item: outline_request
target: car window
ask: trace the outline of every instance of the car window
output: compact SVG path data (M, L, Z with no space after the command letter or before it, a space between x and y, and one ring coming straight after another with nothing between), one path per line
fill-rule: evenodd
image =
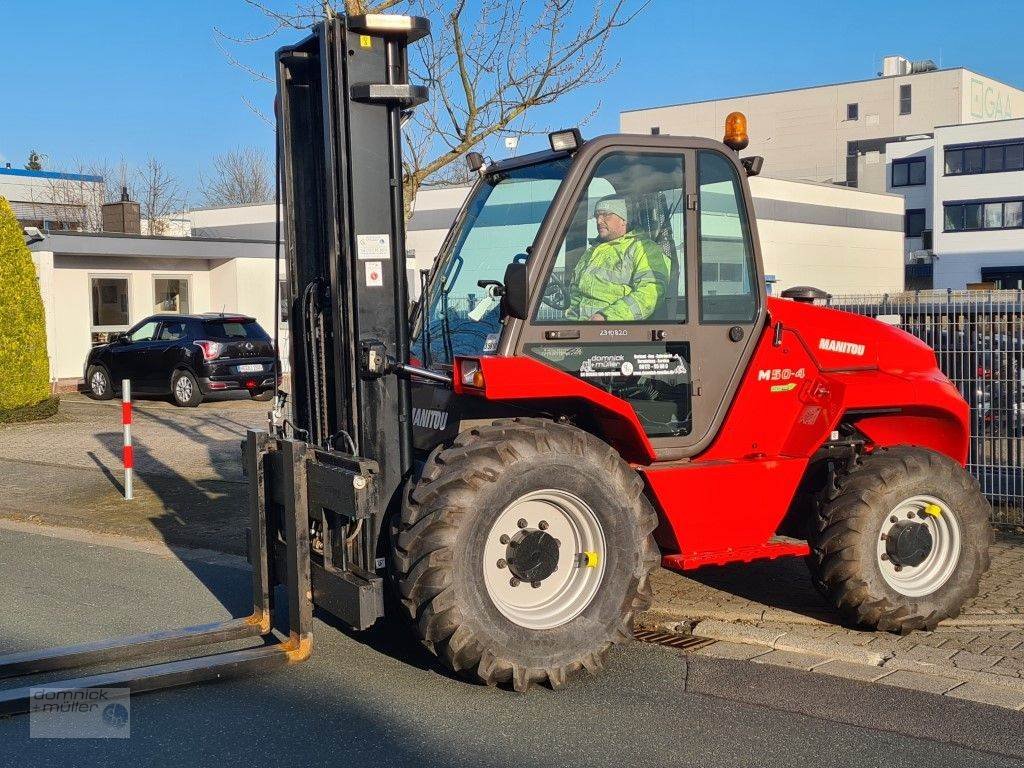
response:
M223 319L225 320L208 321L204 322L204 334L211 339L222 340L243 339L264 341L269 339L265 331L253 320Z
M165 322L159 334L159 340L170 341L176 341L186 337L186 324L183 322Z
M131 342L136 342L153 340L158 326L158 321L153 320L145 322L129 333L128 337Z

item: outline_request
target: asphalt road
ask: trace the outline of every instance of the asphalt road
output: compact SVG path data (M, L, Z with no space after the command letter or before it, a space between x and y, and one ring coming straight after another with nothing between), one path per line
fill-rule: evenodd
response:
M78 766L158 765L449 766L638 766L727 765L750 766L983 766L1024 765L1024 716L989 707L778 668L695 657L636 643L615 653L609 671L599 678L584 678L559 694L541 688L523 695L471 685L445 675L424 653L381 632L354 637L318 620L314 658L308 663L269 675L134 697L130 740L29 740L27 717L0 722L0 765L71 764ZM0 529L0 652L203 622L246 613L248 574L241 569Z

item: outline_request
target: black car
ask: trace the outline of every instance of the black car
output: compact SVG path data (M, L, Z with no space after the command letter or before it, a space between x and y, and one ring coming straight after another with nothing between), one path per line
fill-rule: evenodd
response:
M149 316L126 332L91 350L84 365L84 381L79 389L93 399L106 400L120 392L122 379L130 379L133 393L167 395L179 406L196 407L211 392L246 390L254 400L269 400L273 395L275 380L274 350L272 340L254 318L239 315L217 314L185 315L171 314Z

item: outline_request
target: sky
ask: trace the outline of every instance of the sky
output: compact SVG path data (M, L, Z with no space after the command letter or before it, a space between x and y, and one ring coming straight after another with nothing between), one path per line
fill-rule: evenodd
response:
M141 165L149 155L159 158L180 181L193 204L199 204L198 179L215 155L246 145L273 151L273 131L242 99L270 113L273 89L230 63L218 44L215 28L236 36L266 30L265 19L242 0L144 0L48 0L42 14L38 0L0 0L0 160L21 168L32 148L48 156L46 167L58 171L97 161ZM688 0L652 0L649 8L628 27L618 31L609 48L609 67L619 64L605 83L574 93L534 114L531 121L540 127L563 128L599 108L583 130L585 137L617 131L620 110L875 77L884 54L900 54L912 59L930 58L943 67L963 66L1024 88L1024 48L1021 44L1017 2L892 2L692 2ZM263 72L271 71L274 49L301 37L293 29L256 45L227 47L242 63ZM518 151L540 148L544 139L526 138ZM266 0L282 9L294 7L294 1ZM542 0L522 0L535 8Z

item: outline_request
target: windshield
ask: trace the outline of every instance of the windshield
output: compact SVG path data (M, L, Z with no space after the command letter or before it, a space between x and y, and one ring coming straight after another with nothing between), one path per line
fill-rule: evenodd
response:
M499 302L477 285L480 280L503 280L506 267L516 259L525 260L552 200L571 163L571 157L560 157L546 162L487 175L477 188L447 252L441 253L430 283L428 307L412 345L412 352L431 365L450 364L455 355L477 355L495 351L500 330Z

